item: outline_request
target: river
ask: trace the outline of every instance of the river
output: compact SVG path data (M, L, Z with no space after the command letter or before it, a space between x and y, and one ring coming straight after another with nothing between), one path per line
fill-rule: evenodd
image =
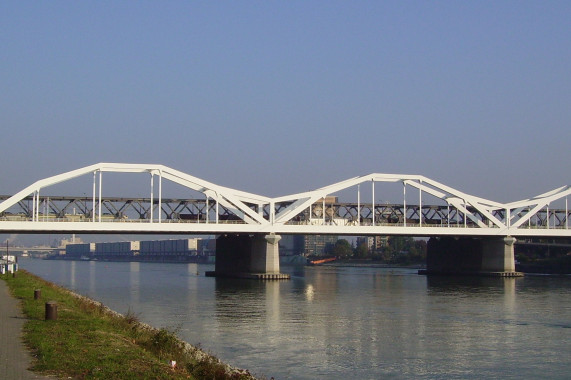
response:
M213 270L211 265L74 261L58 261L21 259L20 267L79 293L100 301L120 313L133 312L143 321L157 327L166 327L175 331L179 337L212 353L231 365L248 369L254 374L277 379L315 379L444 378L455 379L478 378L570 378L571 367L571 277L527 276L522 278L430 277L417 275L416 270L367 267L282 267L282 272L292 274L290 281L268 282L204 277L204 271Z

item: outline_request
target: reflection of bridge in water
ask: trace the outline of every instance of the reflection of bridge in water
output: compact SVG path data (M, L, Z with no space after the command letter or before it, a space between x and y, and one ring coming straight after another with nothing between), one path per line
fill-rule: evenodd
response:
M272 198L220 186L161 165L144 165L101 163L40 180L12 196L5 196L0 204L0 232L37 233L116 233L221 234L217 250L217 272L248 272L271 273L279 272L277 249L280 234L391 235L426 236L438 238L429 247L428 269L433 271L514 272L513 247L514 237L571 237L568 220L569 214L567 198L571 191L568 185L529 199L507 203L500 203L467 194L425 177L417 175L383 174L376 173L347 180L307 192ZM102 197L104 172L119 173L144 173L150 176L149 198ZM92 174L93 180L83 197L44 194L47 187ZM194 195L182 199L163 196L163 179L175 183ZM401 187L402 199L397 203L378 202L378 196L387 199L381 184ZM349 192L354 202L339 203L336 194ZM464 251L462 255L450 253L458 248ZM470 237L459 245L454 242ZM477 247L469 250L466 254L466 246ZM559 201L559 208L550 207ZM444 239L447 235L456 239Z

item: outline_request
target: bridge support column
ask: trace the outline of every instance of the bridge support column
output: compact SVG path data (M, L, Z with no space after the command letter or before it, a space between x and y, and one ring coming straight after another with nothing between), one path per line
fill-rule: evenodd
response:
M518 277L524 274L515 271L514 248L515 238L509 236L504 238L500 237L474 238L459 238L449 237L431 238L428 243L427 252L427 269L418 273L449 275L474 275L508 277Z
M280 274L279 259L279 247L278 243L282 236L272 234L268 235L258 234L253 235L222 235L217 238L216 243L216 256L215 271L206 273L207 276L249 278L266 280L289 279L290 275Z
M483 240L482 253L482 266L481 270L485 272L507 272L511 273L515 272L515 267L514 244L516 239L510 236L503 238L489 238Z

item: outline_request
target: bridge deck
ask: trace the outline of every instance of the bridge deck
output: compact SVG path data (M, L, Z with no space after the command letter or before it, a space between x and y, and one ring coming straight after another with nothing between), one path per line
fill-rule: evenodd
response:
M329 224L261 225L229 223L201 223L181 222L171 223L167 222L153 223L137 221L127 222L26 222L2 221L0 225L0 233L83 233L106 234L197 234L251 233L276 234L302 234L371 236L386 235L423 236L502 236L537 237L571 237L571 229L565 228L525 228L511 229L423 225L422 227L418 225L396 226L392 224L388 225L380 225L342 226Z

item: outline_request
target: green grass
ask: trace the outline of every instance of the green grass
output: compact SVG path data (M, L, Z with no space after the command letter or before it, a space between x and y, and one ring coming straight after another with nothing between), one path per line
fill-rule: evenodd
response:
M56 376L60 378L93 379L254 379L247 371L233 370L214 357L179 340L172 331L165 329L157 330L139 322L135 314L130 312L123 316L113 312L101 304L86 298L81 297L25 271L20 270L15 277L8 275L0 276L9 286L14 296L21 300L22 308L28 319L24 328L24 340L35 358L32 370L41 373ZM46 301L56 301L58 318L51 321L45 321L45 305ZM34 300L34 289L41 289L41 299ZM177 364L174 370L169 364L169 360L175 360Z

